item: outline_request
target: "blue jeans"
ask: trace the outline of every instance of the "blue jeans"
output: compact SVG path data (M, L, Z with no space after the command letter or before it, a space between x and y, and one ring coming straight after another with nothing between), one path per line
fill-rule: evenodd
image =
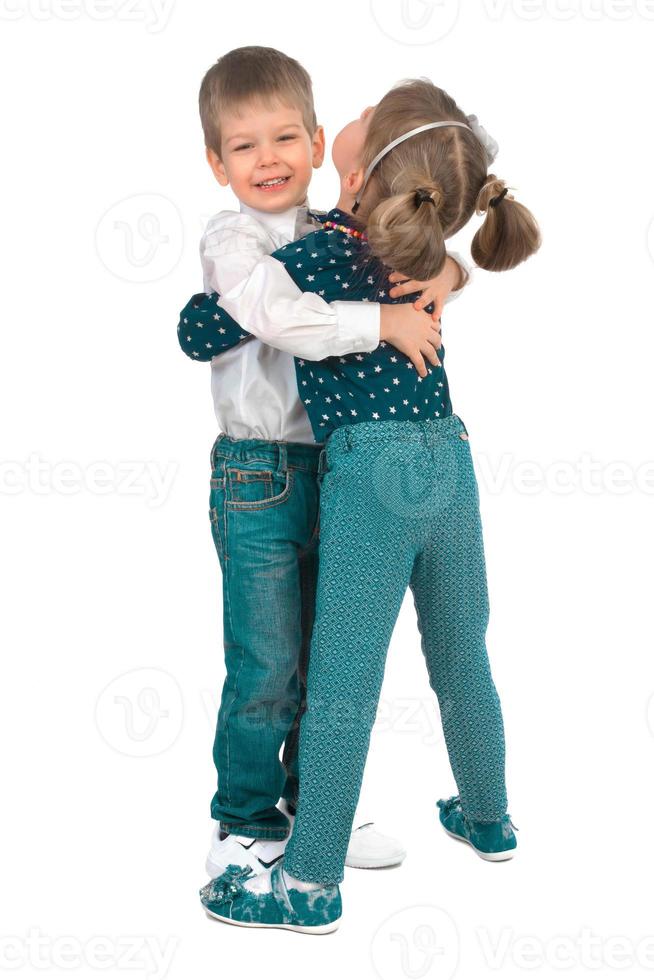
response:
M212 756L218 773L218 787L211 804L211 816L221 823L221 830L264 839L283 839L288 835L289 821L277 806L280 796L297 806L298 782L298 724L304 707L307 661L314 616L318 562L319 498L318 479L321 445L275 442L256 439L235 440L221 434L212 448L210 510L212 532L222 571L225 664L226 670Z

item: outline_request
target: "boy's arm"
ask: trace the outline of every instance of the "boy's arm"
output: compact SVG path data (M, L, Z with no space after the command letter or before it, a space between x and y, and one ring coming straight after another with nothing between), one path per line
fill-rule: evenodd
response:
M265 229L250 215L224 212L210 220L201 244L205 288L220 292L220 305L234 320L247 325L248 331L270 346L310 360L320 360L329 356L376 349L380 340L380 304L342 301L327 303L316 293L302 291L289 276L282 263L268 254L273 246ZM298 245L298 264L304 256L308 267L307 284L311 282L310 268L311 264L310 244Z
M181 312L177 330L179 343L185 354L194 360L207 361L250 339L252 335L243 330L219 305L219 296L215 293L198 293L192 297Z

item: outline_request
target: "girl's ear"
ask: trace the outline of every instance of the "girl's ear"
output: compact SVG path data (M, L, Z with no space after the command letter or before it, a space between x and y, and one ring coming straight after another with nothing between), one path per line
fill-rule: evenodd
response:
M363 185L365 174L363 167L348 173L345 178L345 183L347 191L355 197L360 191Z
M324 160L325 152L325 136L323 126L318 126L316 129L312 139L312 166L316 169L320 168Z
M224 187L229 185L229 180L226 173L224 165L216 152L209 147L206 147L206 158L213 173L220 185Z

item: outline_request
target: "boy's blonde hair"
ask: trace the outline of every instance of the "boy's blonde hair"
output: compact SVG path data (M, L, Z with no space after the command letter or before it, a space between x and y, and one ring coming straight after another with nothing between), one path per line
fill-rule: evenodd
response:
M507 195L504 181L487 172L488 165L484 147L469 129L456 126L428 130L404 141L384 156L375 169L363 196L360 214L366 225L371 251L386 264L412 278L427 280L440 273L446 258L445 240L464 226L475 212L486 214L486 219L474 237L471 248L472 257L478 266L493 272L512 268L534 253L540 245L540 235L537 223L526 207ZM449 95L426 79L416 79L400 84L385 95L372 114L364 146L362 165L364 170L386 145L403 134L426 123L449 120L467 124L466 116Z
M281 103L301 111L305 128L312 138L317 127L311 79L307 71L295 60L275 49L257 46L248 46L235 49L222 56L206 73L201 84L199 96L199 108L206 146L221 156L221 141L220 118L222 113L237 111L241 105L260 101L269 107Z

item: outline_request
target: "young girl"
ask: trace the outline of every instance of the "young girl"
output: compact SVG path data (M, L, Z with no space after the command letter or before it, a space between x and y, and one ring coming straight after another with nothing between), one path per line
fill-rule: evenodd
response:
M387 648L407 585L412 588L431 686L438 697L446 742L459 796L439 802L441 821L448 832L469 842L482 857L495 860L512 856L516 843L507 810L502 716L485 649L488 603L478 494L465 425L452 411L443 364L420 378L407 359L383 343L375 351L317 362L297 361L298 385L317 438L327 439L321 497L320 560L316 616L309 664L307 706L300 733L300 799L293 831L281 865L262 875L223 876L202 889L203 905L214 917L236 923L324 933L337 927L342 909L338 889L382 682ZM488 153L453 100L425 79L400 85L338 135L333 152L343 188L338 207L323 220L323 229L276 252L296 281L331 300L347 291L349 298L382 298L386 264L417 280L435 277L445 260L445 240L462 228L475 211L487 215L472 244L472 256L481 268L498 271L512 268L539 248L539 232L532 215L509 195L505 183L487 172Z

